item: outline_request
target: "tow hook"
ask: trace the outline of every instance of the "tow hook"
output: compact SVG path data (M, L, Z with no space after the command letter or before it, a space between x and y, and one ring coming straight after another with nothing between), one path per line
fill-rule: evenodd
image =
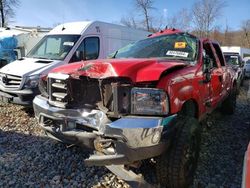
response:
M97 151L108 154L115 153L115 151L113 145L113 140L111 139L102 139L98 138L94 140L94 146Z

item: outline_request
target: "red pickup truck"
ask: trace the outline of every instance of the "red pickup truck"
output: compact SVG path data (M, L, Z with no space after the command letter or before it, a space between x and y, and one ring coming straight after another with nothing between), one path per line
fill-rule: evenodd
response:
M84 146L94 149L94 154L84 161L89 165L104 165L117 174L134 183L137 177L133 178L130 172L131 168L139 167L143 160L153 160L154 162L159 183L168 187L184 187L191 183L198 156L201 128L199 122L219 106L224 113L231 114L235 111L236 97L236 76L231 66L227 66L218 43L207 39L200 39L188 33L173 29L168 29L151 35L146 39L127 46L119 50L109 59L88 61L75 63L54 69L40 84L41 95L37 96L33 102L35 114L41 126L49 136L62 142ZM121 168L124 164L127 168Z

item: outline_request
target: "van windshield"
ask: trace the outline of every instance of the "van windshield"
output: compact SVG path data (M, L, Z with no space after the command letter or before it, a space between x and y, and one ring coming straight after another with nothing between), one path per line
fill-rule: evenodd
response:
M195 61L197 57L198 42L197 38L191 35L184 33L177 33L179 34L163 35L161 36L144 39L132 44L130 44L121 49L117 51L113 57L114 58L154 58L156 57L176 60L176 59L192 61Z
M46 59L55 60L63 60L75 44L80 37L80 35L47 35L28 53L27 57L32 58Z

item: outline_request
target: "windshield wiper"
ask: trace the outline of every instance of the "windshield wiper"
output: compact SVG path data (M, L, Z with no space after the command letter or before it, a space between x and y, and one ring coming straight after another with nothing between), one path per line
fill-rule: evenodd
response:
M115 58L118 52L118 50L117 50L112 57L113 58Z

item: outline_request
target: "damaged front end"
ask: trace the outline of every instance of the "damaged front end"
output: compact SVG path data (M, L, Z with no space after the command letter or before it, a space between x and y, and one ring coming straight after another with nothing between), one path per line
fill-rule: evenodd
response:
M47 80L46 90L43 90L42 95L36 97L33 102L35 114L41 126L49 136L57 140L70 144L74 144L91 148L96 150L95 154L86 159L86 164L94 165L128 164L140 160L160 155L167 147L174 128L173 123L176 115L168 116L169 111L168 96L162 89L156 89L156 82L148 82L137 84L133 83L129 78L117 77L112 77L100 79L92 78L86 76L72 77L70 75L57 73L50 73Z
M96 153L89 158L85 160L85 163L89 165L101 166L106 165L131 164L137 161L154 157L159 155L166 150L173 132L174 128L173 123L176 116L174 115L166 118L154 117L127 117L121 118L104 126L99 130L98 135L94 142Z

